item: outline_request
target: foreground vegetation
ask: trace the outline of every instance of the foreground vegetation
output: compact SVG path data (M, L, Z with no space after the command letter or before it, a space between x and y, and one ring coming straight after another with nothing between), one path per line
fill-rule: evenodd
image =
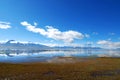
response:
M78 61L78 58L76 62L70 63L72 62L64 63L32 63L16 64L4 63L0 63L0 80L120 80L120 59L118 58L93 58L87 59L85 57L85 61Z

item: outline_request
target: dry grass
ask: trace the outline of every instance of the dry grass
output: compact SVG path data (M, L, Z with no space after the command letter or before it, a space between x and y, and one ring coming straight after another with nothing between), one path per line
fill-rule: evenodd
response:
M72 63L58 63L60 64L54 63L36 63L18 64L0 63L0 80L120 80L120 59L118 58L93 58L95 59L90 58L92 59L87 59L87 61L79 61Z

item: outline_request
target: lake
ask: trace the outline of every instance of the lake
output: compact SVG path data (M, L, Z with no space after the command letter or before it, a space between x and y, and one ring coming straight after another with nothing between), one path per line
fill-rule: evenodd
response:
M18 63L31 62L47 62L47 61L57 57L120 57L120 51L116 50L73 50L69 51L46 51L34 53L24 53L26 52L18 53L1 53L0 56L0 62L14 63Z

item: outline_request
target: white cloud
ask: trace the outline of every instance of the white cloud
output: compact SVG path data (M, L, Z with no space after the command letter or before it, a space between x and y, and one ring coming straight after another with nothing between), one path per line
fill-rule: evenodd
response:
M114 42L106 40L101 40L97 42L97 44L102 45L104 46L102 47L109 48L120 48L120 42Z
M1 43L5 43L9 40L0 40L0 45Z
M0 29L6 29L11 28L10 23L8 22L4 22L0 21Z
M104 45L105 45L110 43L110 41L105 40L101 40L97 42L97 44Z
M62 44L50 43L42 43L40 44L52 47L62 47L66 46L73 47L84 47L84 45L75 43L67 44Z
M28 22L24 21L25 22L21 22L21 25L25 26L27 30L35 33L38 33L49 38L51 38L55 40L61 40L65 42L69 42L69 43L74 41L74 39L83 39L84 37L85 36L81 33L76 31L71 30L65 31L63 32L58 29L51 26L46 26L46 29L38 28L36 27L37 23L34 23L34 25L29 24Z
M89 34L85 34L86 39L87 38L90 38L90 35Z
M94 43L89 41L85 44L91 44L92 45Z

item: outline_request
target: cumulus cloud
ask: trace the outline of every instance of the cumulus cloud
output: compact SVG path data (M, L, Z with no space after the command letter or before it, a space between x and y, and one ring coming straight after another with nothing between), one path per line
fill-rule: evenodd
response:
M10 23L8 22L4 22L0 21L0 29L6 29L11 28Z
M85 37L82 33L75 31L71 30L65 31L63 32L58 29L53 27L54 26L46 26L46 29L39 28L35 27L37 26L37 23L34 23L34 25L32 25L29 23L25 21L20 23L22 24L21 25L25 26L27 30L35 33L38 33L49 38L56 40L61 40L65 42L69 42L69 43L74 41L74 39L83 39Z
M102 47L111 48L120 48L120 42L114 42L106 40L101 40L96 43L104 46Z

